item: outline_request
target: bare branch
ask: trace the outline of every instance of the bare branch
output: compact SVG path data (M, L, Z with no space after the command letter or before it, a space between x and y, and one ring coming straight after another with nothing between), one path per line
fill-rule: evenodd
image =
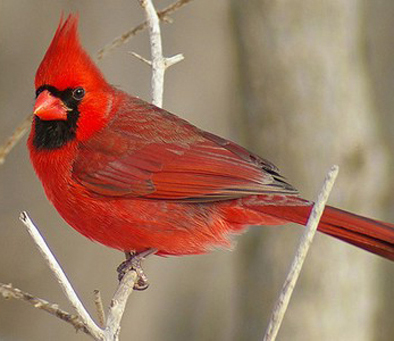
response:
M19 289L15 288L10 284L6 284L0 283L0 293L4 298L9 299L11 298L24 301L30 304L35 308L40 309L49 313L74 326L76 330L80 330L88 334L90 334L81 319L77 315L73 315L59 308L57 304L54 304L42 299L35 297L32 295Z
M331 190L338 174L339 168L338 166L333 166L327 175L322 188L314 205L304 232L302 236L289 272L282 288L282 290L273 310L268 327L263 340L266 341L273 341L275 340L282 322L295 286L301 271L303 264L312 242Z
M161 33L159 21L159 18L151 0L139 0L140 4L144 9L149 28L150 43L151 47L152 71L151 87L152 95L152 103L160 107L162 106L163 98L164 83L165 61L162 50Z
M125 274L120 283L117 290L114 295L111 301L108 313L107 321L105 330L105 334L109 341L111 336L114 337L110 340L118 340L118 336L120 331L120 325L125 309L128 298L133 291L134 286L137 280L138 276L136 272L132 270Z
M48 265L56 277L59 284L70 302L80 317L83 323L91 336L98 340L102 340L103 332L95 323L83 305L61 267L53 254L50 250L40 233L38 229L34 224L26 212L21 212L20 219L24 224L37 247L46 261Z
M151 0L138 0L144 9L150 32L151 57L152 77L151 81L152 103L160 108L163 102L164 82L164 74L167 68L183 59L183 55L177 55L168 59L163 56L161 37L160 25L158 13L157 13Z
M6 157L25 134L30 126L32 117L32 115L29 115L29 116L25 118L8 139L0 148L0 165L4 163Z
M144 21L132 29L124 33L120 36L116 38L109 44L105 46L105 47L98 51L98 59L101 59L111 51L116 48L126 43L134 36L148 27L148 21ZM168 16L188 3L193 0L178 0L161 11L157 12L157 15L161 21L162 20L166 22L171 22Z

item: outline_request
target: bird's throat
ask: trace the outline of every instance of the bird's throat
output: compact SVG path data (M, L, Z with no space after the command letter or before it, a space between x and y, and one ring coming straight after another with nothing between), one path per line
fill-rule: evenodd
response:
M37 117L34 117L34 130L33 145L39 150L51 150L58 149L62 147L76 138L76 134L78 115L72 115L65 121L44 121Z

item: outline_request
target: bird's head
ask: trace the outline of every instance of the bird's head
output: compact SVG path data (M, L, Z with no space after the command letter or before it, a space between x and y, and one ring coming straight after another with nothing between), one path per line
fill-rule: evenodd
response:
M78 15L69 15L65 21L62 17L53 39L36 73L35 81L36 99L33 111L34 115L34 134L33 143L37 149L56 149L75 139L82 141L90 137L93 133L101 128L106 120L111 99L112 88L106 81L100 71L82 47L79 41L78 32Z

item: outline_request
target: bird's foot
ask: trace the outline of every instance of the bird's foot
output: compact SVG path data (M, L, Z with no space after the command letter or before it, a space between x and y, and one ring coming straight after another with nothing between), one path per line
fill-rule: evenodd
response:
M139 253L133 252L125 252L126 260L119 265L117 269L118 275L118 280L121 281L126 273L133 270L137 273L137 280L134 286L134 290L139 290L141 291L147 289L149 285L148 279L143 270L142 265L142 260L158 251L155 249L148 249Z

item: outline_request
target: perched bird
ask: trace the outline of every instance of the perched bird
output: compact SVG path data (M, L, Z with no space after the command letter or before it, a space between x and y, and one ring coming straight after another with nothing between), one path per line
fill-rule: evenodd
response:
M153 249L157 255L186 255L207 253L216 247L230 247L230 235L242 233L247 225L280 225L292 222L305 225L313 203L301 198L296 189L285 180L272 163L248 151L235 143L200 129L173 114L117 89L108 83L80 44L77 30L78 18L71 14L66 20L61 20L54 37L37 71L35 79L36 99L34 109L34 117L28 143L32 163L48 197L63 218L74 228L86 237L110 247L124 251L142 252ZM318 229L322 232L394 261L394 225L359 216L333 207L326 208Z

